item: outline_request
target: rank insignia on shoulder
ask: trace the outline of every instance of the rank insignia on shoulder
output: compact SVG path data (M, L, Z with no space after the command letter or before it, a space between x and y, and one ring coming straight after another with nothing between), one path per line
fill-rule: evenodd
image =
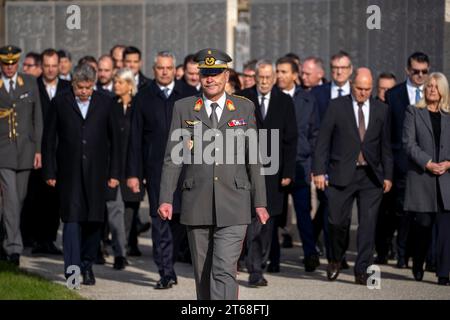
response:
M0 79L0 90L3 86L3 81L4 80Z
M194 106L194 110L198 112L200 111L202 106L203 106L203 101L200 97L196 102Z
M247 122L242 118L240 119L234 119L228 122L228 126L230 127L234 127L247 125Z
M23 78L20 76L18 76L17 79L17 83L19 86L23 86L24 84Z
M197 124L201 122L197 120L185 120L186 125L189 127L193 127Z
M235 111L236 109L236 108L233 103L230 99L227 99L226 102L226 106L229 111Z

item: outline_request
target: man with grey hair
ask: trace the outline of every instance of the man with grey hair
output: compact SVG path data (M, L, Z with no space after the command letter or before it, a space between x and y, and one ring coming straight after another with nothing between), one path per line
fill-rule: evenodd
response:
M160 218L157 212L162 169L166 144L169 134L170 124L174 103L180 99L197 94L196 88L186 85L183 81L175 80L176 62L175 57L171 52L163 51L156 55L153 68L155 79L137 94L134 101L132 117L127 167L128 186L135 192L139 192L139 181L145 179L147 183L147 189L150 207L150 214L152 221L153 256L161 278L156 284L155 289L166 289L171 288L173 284L177 284L177 279L174 269L174 264L178 250L179 241L185 233L185 228L179 226L179 214L171 223ZM179 213L179 202L174 209Z
M101 228L104 218L106 185L111 188L115 188L119 184L120 162L120 139L112 110L113 106L112 99L93 90L96 77L95 71L89 64L83 64L76 67L73 74L72 90L54 98L47 116L43 139L43 176L48 185L58 188L61 218L64 223L63 236L65 275L67 279L74 267L80 267L84 285L95 285L95 279L92 269L92 264L96 256L100 240Z
M324 65L322 59L315 57L309 57L304 60L302 66L302 70L301 74L302 84L303 89L308 91L317 86L321 85L326 82L325 76Z
M267 152L272 158L277 151L279 155L279 167L275 174L265 176L267 209L271 217L275 217L281 215L286 199L285 194L295 175L295 163L297 139L297 128L294 107L292 99L275 85L276 78L275 67L270 60L259 60L256 65L256 85L251 88L244 90L241 94L252 101L256 107L256 116L257 128L267 130L269 136L267 140ZM248 252L246 263L249 274L249 285L252 287L267 286L267 281L263 276L263 271L262 267L268 260L274 225L273 219L269 219L267 224L262 225L254 213L252 221L247 231L247 244ZM278 149L272 144L270 135L278 130ZM274 164L266 164L270 166Z

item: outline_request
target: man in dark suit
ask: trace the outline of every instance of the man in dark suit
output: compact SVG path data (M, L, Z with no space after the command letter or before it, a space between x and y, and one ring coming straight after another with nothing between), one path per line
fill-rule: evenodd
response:
M328 83L313 88L311 92L315 97L318 108L319 120L321 122L331 100L343 96L349 95L351 90L350 85L350 81L353 71L352 61L350 55L344 51L340 51L333 55L330 60L330 65L332 81ZM327 259L329 259L329 244L327 224L328 216L328 207L327 190L323 191L317 190L317 197L319 201L319 206L313 220L314 232L316 241L318 241L320 234L323 228ZM343 269L349 269L345 256L344 257L340 267ZM351 220L347 221L350 225ZM348 236L347 243L350 241Z
M411 222L409 216L403 210L406 176L408 165L408 160L402 145L402 139L403 123L407 106L416 104L423 96L423 85L427 78L430 66L429 56L421 52L415 52L408 58L406 72L408 76L407 80L397 85L386 92L386 103L390 106L392 122L392 134L391 141L394 160L394 185L392 197L392 203L388 206L398 218L397 249L397 268L403 268L408 267L408 236ZM380 260L385 257L380 256Z
M23 212L25 216L33 221L33 244L32 253L35 254L39 253L60 255L62 252L55 245L60 218L58 210L58 199L56 190L45 183L42 176L42 170L38 169L31 172L28 188L28 193ZM71 87L70 82L59 78L59 57L57 51L53 49L47 49L42 52L41 57L43 73L37 80L42 108L42 115L45 123L45 119L49 111L52 99L59 94L70 91Z
M376 223L383 192L388 192L392 185L392 152L390 142L390 115L388 106L374 99L370 99L373 85L371 71L366 68L359 68L356 73L352 85L352 94L331 101L321 125L314 157L313 166L314 182L319 190L324 190L328 184L329 216L330 260L327 270L327 276L329 280L335 280L339 274L341 261L345 253L347 237L353 202L357 198L359 223L357 235L358 239L358 253L354 270L356 283L366 285L368 277L367 268L372 264Z
M275 152L279 153L279 168L275 174L265 175L267 205L267 209L271 217L279 216L282 212L285 199L285 188L293 181L295 174L295 161L297 141L297 129L292 99L275 86L275 71L273 65L270 61L262 60L256 64L256 86L242 91L241 95L251 100L257 107L255 111L258 129L263 129L268 135L267 144L268 156ZM262 225L256 216L252 216L252 222L247 231L247 256L246 263L249 276L249 283L250 287L267 286L267 281L263 276L262 266L267 263L273 231L273 219L269 219L268 224ZM271 130L278 130L278 149L274 149L271 143Z
M8 261L16 265L20 265L20 256L23 250L23 244L20 229L20 215L27 190L29 175L32 168L36 169L41 167L41 139L43 127L41 105L36 79L32 76L24 74L18 72L21 49L10 45L0 48L0 66L1 70L0 83L0 185L2 206L0 210L0 218L4 223L6 238L3 242L3 247Z
M304 254L304 263L306 272L313 272L320 264L318 252L316 248L316 240L311 215L311 169L313 152L315 148L316 141L319 130L319 121L318 108L314 96L309 92L307 92L300 87L297 87L294 96L294 103L298 136L296 162L296 169L295 182L292 191L293 200L297 219L297 225L302 243Z
M200 77L198 66L198 65L194 60L194 54L190 54L185 57L183 66L184 70L183 81L187 84L193 87L195 87L198 92L200 92L201 88Z
M89 64L82 64L75 68L72 80L73 91L58 95L54 98L45 123L43 142L43 174L47 184L53 187L58 186L59 201L61 218L64 223L63 237L65 273L66 277L70 276L70 266L79 266L83 279L83 285L95 285L95 280L92 265L97 253L100 242L101 228L104 218L106 195L106 186L113 188L118 186L120 173L120 139L118 130L112 110L114 100L93 90L96 77L94 69Z
M172 234L169 222L161 219L157 212L160 187L161 175L166 145L169 136L170 122L175 101L196 94L196 90L180 81L175 80L175 67L176 63L174 55L169 52L159 52L156 57L153 69L156 78L145 89L141 90L135 98L132 115L127 169L128 185L134 192L139 192L139 179L145 179L147 183L147 189L149 200L152 223L153 256L161 277L154 288L159 289L166 289L177 283L177 278L174 270L173 243ZM174 212L179 212L178 205Z
M124 49L123 54L123 61L124 67L130 68L135 76L135 81L137 85L138 91L145 87L145 86L151 82L150 78L145 77L141 71L142 65L141 52L137 47L129 46Z
M113 88L113 75L114 77L113 61L112 57L108 55L102 55L98 60L98 70L97 77L96 90L113 98L115 95Z

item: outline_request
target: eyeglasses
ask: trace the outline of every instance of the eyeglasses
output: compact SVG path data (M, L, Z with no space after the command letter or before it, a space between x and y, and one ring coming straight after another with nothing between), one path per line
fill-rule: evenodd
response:
M429 70L427 69L420 70L418 69L410 69L413 76L414 75L422 74L424 75L428 74Z
M349 69L352 67L349 65L347 66L331 66L331 70L335 71L340 70L344 70Z
M37 65L35 64L28 64L24 63L23 66L24 67L33 67Z

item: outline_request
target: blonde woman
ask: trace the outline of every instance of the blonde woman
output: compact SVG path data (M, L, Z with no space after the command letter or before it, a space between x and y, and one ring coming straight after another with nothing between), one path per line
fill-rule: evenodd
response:
M121 137L121 163L122 165L119 189L109 189L107 205L108 213L108 220L112 236L112 245L114 253L114 263L113 267L118 270L124 269L127 263L126 257L126 246L128 240L129 244L137 246L137 235L129 237L133 219L137 218L140 202L143 197L143 193L133 193L126 185L125 175L126 157L127 152L130 127L132 100L137 91L136 85L132 71L126 68L118 70L114 78L113 88L116 95L115 100L115 105L113 110L117 125L118 124Z
M403 142L409 161L405 194L404 210L412 213L413 219L414 242L413 247L413 275L416 281L421 281L424 273L423 266L432 235L432 229L435 222L437 231L436 240L437 269L438 285L450 285L449 279L450 267L450 135L450 126L449 85L445 76L441 73L432 73L424 85L424 97L414 106L409 106L406 110L403 133Z

